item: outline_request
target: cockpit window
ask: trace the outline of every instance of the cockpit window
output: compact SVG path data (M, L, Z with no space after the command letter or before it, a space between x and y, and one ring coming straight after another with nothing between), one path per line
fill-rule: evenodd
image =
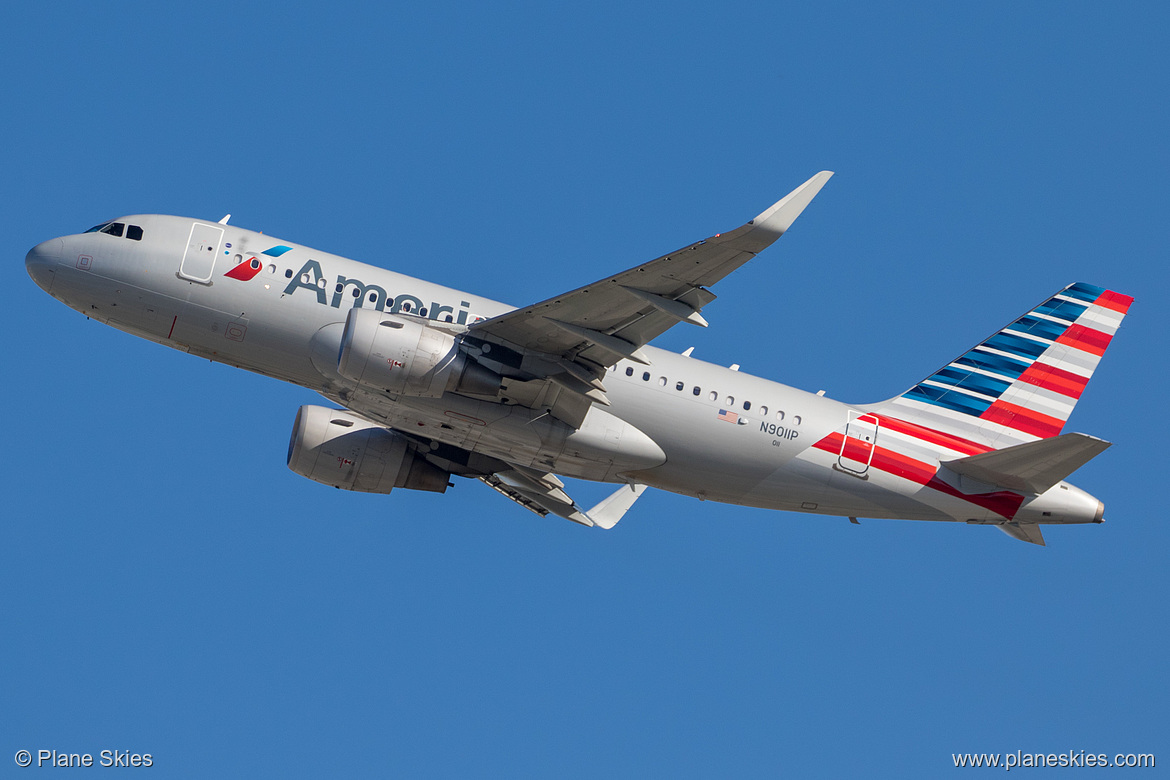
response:
M140 226L111 221L99 224L85 231L85 233L92 233L99 232L111 235L117 237L125 237L132 240L141 241L145 232Z

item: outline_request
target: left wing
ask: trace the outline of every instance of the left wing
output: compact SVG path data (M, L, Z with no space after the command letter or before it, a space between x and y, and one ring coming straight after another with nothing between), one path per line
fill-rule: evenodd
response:
M564 490L564 483L554 474L515 464L407 433L407 437L420 445L419 454L433 465L449 473L477 479L516 503L543 517L553 514L583 525L611 529L647 488L645 484L626 484L588 511L581 508Z
M680 321L707 326L699 310L716 297L706 288L734 271L771 244L786 231L833 174L823 170L754 219L731 232L719 234L629 270L559 296L472 325L462 341L478 360L516 379L547 379L585 401L585 408L592 402L606 403L601 378L607 368L622 359L646 362L639 348Z
M509 470L479 477L487 485L506 497L535 513L543 517L551 513L585 526L595 526L607 529L612 529L647 488L645 484L626 484L586 512L563 491L563 484L554 474L541 474L537 480L533 480L531 475Z

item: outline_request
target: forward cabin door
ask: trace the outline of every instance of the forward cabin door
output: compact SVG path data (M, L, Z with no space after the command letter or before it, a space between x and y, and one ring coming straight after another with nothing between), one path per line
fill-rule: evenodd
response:
M844 470L855 475L864 475L868 470L873 457L879 426L879 419L873 415L850 411L838 464Z
M185 253L179 271L179 277L203 284L210 284L217 254L218 254L224 231L223 227L216 225L210 225L196 222L192 225Z

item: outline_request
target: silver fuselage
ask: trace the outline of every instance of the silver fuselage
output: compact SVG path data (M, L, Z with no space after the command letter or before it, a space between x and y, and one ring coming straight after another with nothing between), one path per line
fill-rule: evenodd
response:
M538 409L447 393L438 398L394 397L357 387L337 373L338 348L347 312L354 306L373 307L441 322L467 324L511 311L508 305L230 225L171 216L141 215L118 219L143 229L141 241L99 233L70 235L42 243L29 252L25 265L35 281L55 298L91 318L170 347L307 387L373 421L436 441L570 477L615 482L633 478L654 487L702 499L757 507L850 516L990 522L1004 519L992 509L878 469L840 468L842 456L823 444L868 406L850 405L696 359L650 347L643 348L650 366L622 360L604 378L611 406L592 410L581 433ZM1090 522L1101 517L1098 500L1063 482L1041 496L1026 498L1015 519L1025 522ZM631 471L623 457L621 433L615 419L650 438L666 456L660 465ZM892 453L908 451L916 463L938 468L941 458L884 431L882 445ZM262 262L250 278L224 276L253 254ZM219 238L209 257L195 255L199 231ZM276 245L289 248L278 255L261 254Z

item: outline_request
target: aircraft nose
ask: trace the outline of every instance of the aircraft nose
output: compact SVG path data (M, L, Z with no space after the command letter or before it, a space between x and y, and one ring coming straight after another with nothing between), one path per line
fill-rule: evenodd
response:
M54 277L54 272L63 254L64 244L60 238L56 238L41 243L31 249L26 256L26 270L35 283L46 292L50 291Z

